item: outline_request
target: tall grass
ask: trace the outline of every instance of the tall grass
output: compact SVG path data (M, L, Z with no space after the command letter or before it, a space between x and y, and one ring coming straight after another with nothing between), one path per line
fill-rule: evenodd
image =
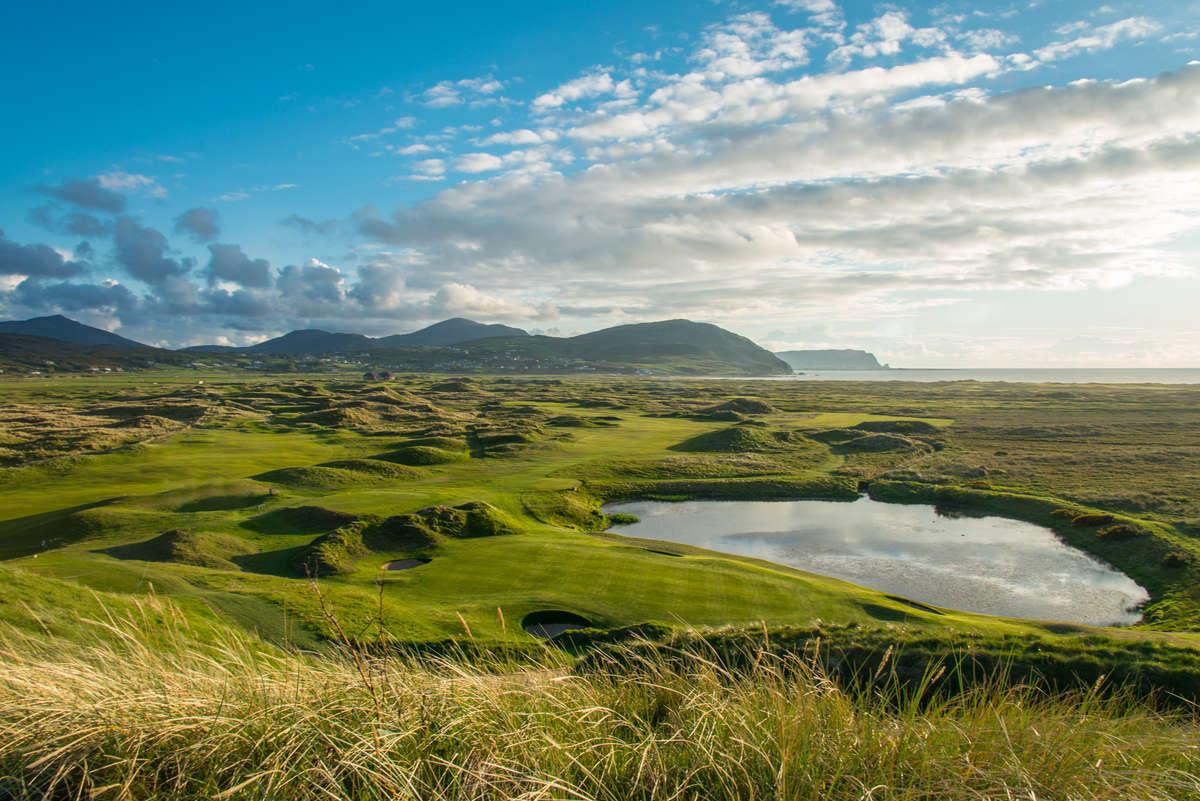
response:
M93 635L69 642L9 630L0 637L0 797L151 799L761 799L1171 799L1200 797L1200 739L1195 721L1089 693L1051 699L995 683L946 698L891 682L885 665L867 688L850 693L822 675L815 662L761 654L752 668L729 673L699 650L683 660L633 652L616 667L577 675L560 668L497 663L468 666L457 660L300 655L269 651L245 639L197 645L180 616L173 626L146 631L142 620L114 619L90 623Z

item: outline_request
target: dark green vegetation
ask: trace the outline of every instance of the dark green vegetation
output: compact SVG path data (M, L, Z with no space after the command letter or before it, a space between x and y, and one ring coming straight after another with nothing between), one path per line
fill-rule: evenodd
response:
M1005 796L1175 798L1197 793L1193 722L1177 716L1200 691L1200 388L1161 386L938 385L410 375L375 383L332 374L297 379L162 372L0 382L0 741L0 795L40 794L56 775L62 793L126 785L133 797L264 797L260 785L281 797L597 797L856 798L876 783L895 789L875 797ZM600 511L603 500L633 498L854 498L862 490L883 501L934 503L954 514L998 514L1041 524L1127 573L1152 593L1142 625L1107 629L964 614L766 563L603 533L623 520ZM547 645L521 625L552 611L590 624ZM544 740L515 735L535 724Z

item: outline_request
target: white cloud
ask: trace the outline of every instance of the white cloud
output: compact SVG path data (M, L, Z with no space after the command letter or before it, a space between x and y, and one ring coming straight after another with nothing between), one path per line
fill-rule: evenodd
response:
M806 76L782 83L775 83L756 78L713 88L696 78L681 80L658 89L650 97L647 106L636 111L592 119L569 130L573 137L587 141L614 139L620 140L647 136L669 126L716 122L742 125L769 122L792 115L826 107L835 100L882 97L924 86L961 84L1001 70L1001 64L993 57L984 53L970 57L953 54L887 68L873 67L856 71Z
M594 167L572 176L520 173L457 186L416 207L401 209L390 219L364 218L361 227L371 238L413 246L423 256L422 279L436 286L455 282L475 286L539 286L564 316L633 317L687 315L716 320L785 320L799 314L835 314L850 308L900 315L907 294L1069 289L1115 286L1146 275L1178 274L1189 268L1169 245L1195 227L1200 198L1200 69L1200 64L1159 78L1122 83L1092 82L993 96L968 91L944 104L906 110L879 106L805 118L763 129L753 126L692 145L640 150L630 162Z
M421 98L425 106L432 108L444 108L459 105L468 102L478 103L489 102L490 98L503 89L503 82L488 76L484 77L463 79L456 81L442 81L430 87L423 92Z
M403 156L411 156L432 152L432 147L424 143L415 143L404 146L398 146L390 149L396 154Z
M894 56L900 53L906 40L925 48L944 46L948 37L945 32L935 27L915 28L909 23L907 12L892 10L884 13L870 22L859 25L847 43L833 50L828 57L829 61L836 64L847 64L856 57L869 60L882 56Z
M553 308L544 304L540 307L530 304L509 300L486 293L469 284L449 283L440 287L429 300L429 308L432 316L453 316L478 317L491 320L502 319L512 320L529 319L547 320L555 316Z
M1088 31L1087 33L1072 39L1057 41L1035 51L1037 58L1043 61L1053 61L1060 60L1084 53L1090 53L1110 49L1123 39L1142 39L1155 33L1162 27L1157 23L1145 17L1131 17L1110 24L1093 28L1089 23L1081 22L1070 32Z
M842 11L833 0L775 0L776 5L783 6L795 11L807 12L815 23L823 27L839 29L844 27L845 23Z
M476 173L500 170L505 162L500 158L489 153L477 152L463 155L457 158L454 166L459 172Z
M96 178L99 185L105 189L116 191L143 191L153 197L162 198L167 196L167 192L154 177L141 174L132 174L119 170L115 170L110 172L97 175Z
M352 136L346 140L351 143L359 143L373 140L393 134L399 131L411 129L416 123L416 118L411 116L398 117L390 124L377 130Z
M497 133L483 139L481 143L485 145L534 145L556 141L559 137L558 132L548 129L537 131L526 128L510 131Z
M598 71L583 75L565 83L550 91L536 97L532 104L535 111L554 109L579 100L612 93L617 86L608 71Z

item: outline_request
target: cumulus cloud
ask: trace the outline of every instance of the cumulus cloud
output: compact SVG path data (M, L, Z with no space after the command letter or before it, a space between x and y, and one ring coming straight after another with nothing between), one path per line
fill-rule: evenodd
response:
M175 232L185 235L199 243L214 241L220 234L219 215L216 209L197 207L188 210L179 215L176 219L174 228Z
M166 285L171 278L178 278L188 272L195 264L190 258L174 258L166 237L155 229L143 226L128 217L120 217L116 222L114 233L114 250L116 261L123 266L132 277L151 285ZM176 286L176 292L182 291L182 287Z
M81 179L70 179L56 185L43 185L34 188L40 193L77 206L97 211L116 214L124 210L126 201L124 197L109 187L103 186L97 177Z
M12 301L24 307L41 311L55 310L68 313L85 312L96 314L125 316L136 313L138 302L136 296L121 284L111 281L100 283L83 283L66 281L48 282L31 278L18 285L12 294Z
M207 269L210 282L227 281L236 283L244 287L269 287L272 283L272 275L269 262L264 259L252 259L246 255L239 245L215 243L209 245L210 259Z
M59 214L55 208L49 205L36 207L29 212L27 219L34 224L51 231L83 237L97 237L106 235L111 228L107 222L85 212L74 211Z
M342 310L346 295L346 280L340 270L316 259L310 259L306 264L285 266L278 277L277 286L285 302L304 316L335 315Z
M1040 84L1019 72L1136 41L1153 33L1155 22L1135 17L1100 26L1089 19L1048 34L1053 41L1031 54L1004 52L1018 43L1002 13L970 15L945 8L926 16L886 4L851 28L834 0L777 0L772 12L737 13L645 58L630 58L539 89L520 107L501 97L505 87L493 77L443 81L406 99L453 115L421 135L376 142L369 154L401 157L398 180L446 182L435 190L406 186L402 196L421 196L386 215L369 206L341 221L293 214L279 223L306 234L348 240L349 252L322 251L331 241L289 237L289 246L315 248L291 252L278 272L235 245L217 244L218 225L176 221L175 233L210 246L205 269L198 271L155 230L120 214L124 193L154 193L153 185L122 171L37 189L56 201L29 211L29 219L49 231L94 240L97 252L0 242L42 273L0 271L0 305L52 309L56 292L75 305L89 298L126 321L172 320L172 328L210 326L236 338L309 326L388 333L447 315L534 322L563 316L562 329L682 315L768 331L798 332L805 317L859 321L826 334L830 343L872 329L881 319L904 320L996 291L1031 293L1126 286L1146 276L1185 276L1198 266L1183 243L1195 235L1200 196L1200 63L1153 78ZM132 290L79 277L109 255L100 238L112 234L114 262L149 287ZM385 139L417 125L410 117L349 138L351 144ZM506 103L484 127L467 115L474 105ZM289 185L243 187L225 194L230 201ZM909 340L895 350L919 358L922 344ZM970 359L982 351L964 346L954 353ZM933 349L951 353L948 342L931 340Z
M78 275L88 269L87 264L68 258L58 251L44 244L21 245L8 239L0 229L0 275L39 278L64 278Z
M459 172L474 173L493 171L503 168L504 163L502 159L489 153L478 152L465 154L456 159L455 167Z
M1113 286L1139 275L1163 274L1184 269L1167 245L1193 228L1200 199L1200 64L1150 80L1084 83L981 97L901 112L884 106L733 133L728 128L696 150L643 157L631 163L598 166L577 175L516 176L457 186L418 206L402 208L388 219L361 216L359 228L371 238L415 248L423 258L421 280L432 286L454 283L488 288L512 282L547 287L548 300L563 308L588 307L597 296L636 314L703 313L715 319L779 318L807 305L883 300L900 292Z
M428 307L429 313L434 316L479 317L490 320L553 319L555 315L553 308L545 305L539 308L529 304L517 302L486 293L469 284L451 283L442 286L429 298Z
M945 44L947 37L944 31L934 27L916 28L909 23L907 14L902 11L892 10L884 13L869 22L858 26L847 43L833 50L828 57L831 62L845 64L856 58L873 59L882 56L896 56L906 41L910 41L922 47L933 47Z

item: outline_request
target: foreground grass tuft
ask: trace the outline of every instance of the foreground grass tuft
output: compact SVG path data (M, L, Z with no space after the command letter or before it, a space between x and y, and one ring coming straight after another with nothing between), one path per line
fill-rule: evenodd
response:
M0 643L0 796L210 799L541 799L918 799L947 798L1176 799L1200 795L1200 757L1194 720L1147 711L1125 702L1086 693L1049 699L996 683L934 701L899 690L884 667L862 691L847 693L810 662L762 653L749 671L726 672L700 650L670 660L633 653L612 670L573 676L562 670L513 664L369 659L359 653L319 658L271 652L236 639L214 648L193 645L182 629L148 636L142 620L100 622L89 641L69 643L8 632Z

